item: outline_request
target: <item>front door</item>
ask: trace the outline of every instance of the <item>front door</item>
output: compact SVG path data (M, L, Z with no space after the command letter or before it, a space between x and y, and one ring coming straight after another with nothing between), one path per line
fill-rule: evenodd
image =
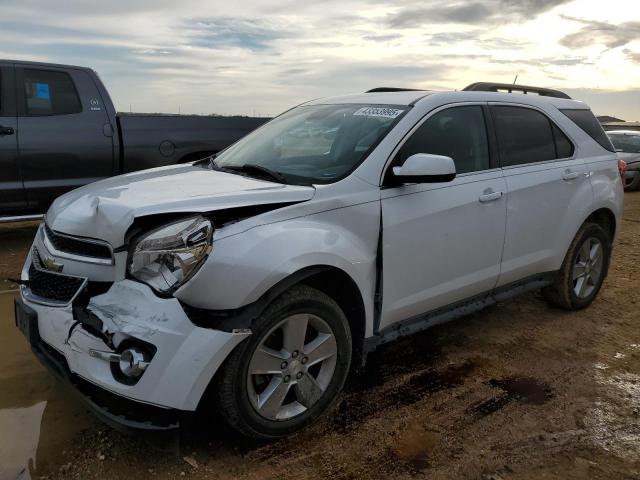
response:
M498 278L505 231L506 205L504 196L506 185L501 171L491 157L485 119L486 107L478 104L464 104L443 109L432 114L416 129L398 151L392 165L401 165L411 154L424 153L444 155L453 158L456 165L457 175L453 181L447 183L409 184L382 189L383 249L382 311L380 329L477 295L490 292L495 286Z
M9 216L25 213L26 202L21 175L18 162L16 108L15 99L14 69L12 65L0 65L0 216Z
M20 147L20 160L27 197L31 208L44 212L56 197L76 187L110 176L114 173L113 139L105 126L109 121L108 114L101 101L98 90L87 72L74 69L41 68L24 66L16 69L18 100L18 140Z

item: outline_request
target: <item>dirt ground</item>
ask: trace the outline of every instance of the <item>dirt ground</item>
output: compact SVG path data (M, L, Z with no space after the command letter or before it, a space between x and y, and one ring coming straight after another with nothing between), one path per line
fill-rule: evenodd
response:
M595 303L585 311L569 313L549 308L536 293L397 342L374 353L363 373L350 379L336 409L313 427L292 438L269 444L257 444L235 439L214 419L175 438L161 439L122 435L100 424L39 367L13 325L11 294L0 295L0 342L4 355L0 359L0 478L93 479L169 478L220 479L400 479L417 477L435 479L640 479L640 193L627 194L623 221L608 279ZM32 224L0 229L1 275L17 276L23 254L33 232Z

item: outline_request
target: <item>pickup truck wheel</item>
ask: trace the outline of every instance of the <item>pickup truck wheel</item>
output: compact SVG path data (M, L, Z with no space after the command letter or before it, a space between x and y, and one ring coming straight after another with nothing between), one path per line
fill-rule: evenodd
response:
M315 289L305 286L296 286L275 300L253 325L251 336L233 351L218 374L217 399L223 418L239 433L260 440L268 440L290 435L311 423L332 406L340 393L349 370L351 358L351 338L348 322L342 310L330 297Z
M599 225L592 223L585 223L577 233L567 253L560 270L553 284L542 291L546 299L551 305L568 310L576 310L584 308L591 304L595 298L607 274L611 252L611 240L608 233Z

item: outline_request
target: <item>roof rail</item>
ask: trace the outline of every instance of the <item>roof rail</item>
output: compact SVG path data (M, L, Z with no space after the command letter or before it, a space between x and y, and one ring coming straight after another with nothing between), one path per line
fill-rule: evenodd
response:
M368 90L364 93L373 93L390 92L411 91L421 91L418 89L407 88L387 87L379 87Z
M514 91L526 94L531 93L535 93L542 96L567 99L571 99L571 97L565 93L560 91L546 88L521 85L486 82L476 82L464 88L463 91L472 91L505 92L512 93Z

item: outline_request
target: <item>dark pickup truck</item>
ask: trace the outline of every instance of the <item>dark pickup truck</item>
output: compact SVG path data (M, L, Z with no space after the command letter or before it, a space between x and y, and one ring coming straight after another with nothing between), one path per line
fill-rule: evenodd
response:
M197 160L222 150L268 120L268 118L139 114L121 114L116 112L107 91L95 72L88 68L40 63L0 60L0 220L27 218L44 213L54 198L69 190L106 177L148 168Z

